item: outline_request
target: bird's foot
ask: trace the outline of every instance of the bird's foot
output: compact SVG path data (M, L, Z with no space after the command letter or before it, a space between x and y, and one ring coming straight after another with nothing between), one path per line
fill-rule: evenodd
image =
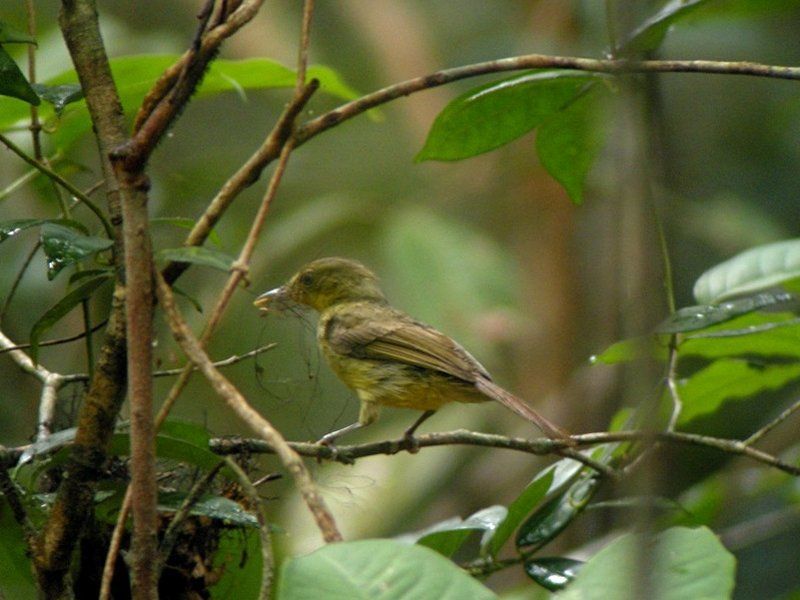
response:
M334 443L336 436L325 435L316 442L317 445L328 447L329 452L329 456L323 457L321 453L317 455L317 462L321 463L324 458L326 458L334 462L339 462L345 464L354 464L355 461L351 458L343 455Z

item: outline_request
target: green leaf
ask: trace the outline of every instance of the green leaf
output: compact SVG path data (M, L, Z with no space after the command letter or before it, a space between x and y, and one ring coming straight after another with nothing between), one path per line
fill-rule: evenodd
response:
M448 104L436 118L425 143L415 160L459 160L492 150L520 137L572 102L586 86L597 80L597 76L568 71L543 71L528 73L477 87L463 94Z
M50 329L59 321L84 300L90 298L102 285L111 280L111 272L85 281L65 296L34 323L30 335L30 355L35 364L38 359L39 343L43 334Z
M541 473L529 483L520 495L509 505L506 517L500 524L486 546L486 550L490 556L494 557L513 533L519 525L546 496L554 482L555 467L550 467Z
M17 600L34 600L40 597L38 593L31 566L31 561L27 554L27 546L22 528L14 518L10 507L3 496L0 496L0 541L0 574L0 597Z
M80 222L63 219L19 219L7 221L0 223L0 242L4 241L10 237L14 236L23 231L30 228L42 225L46 223L54 223L62 225L66 227L70 227L84 233L89 233Z
M479 511L464 520L457 517L438 523L422 531L397 538L400 541L416 543L434 550L447 557L451 557L475 531L481 531L486 539L492 536L501 521L505 518L507 511L505 507L497 505Z
M591 365L602 364L610 365L628 362L648 357L658 360L665 360L667 356L667 343L662 336L644 336L620 341L614 343L599 354L590 356L589 361Z
M260 598L262 570L262 556L260 538L253 530L222 530L219 546L214 554L213 572L222 574L219 582L210 588L212 598L216 600L245 599Z
M517 549L524 550L541 546L553 539L567 527L586 507L599 486L600 479L593 470L585 469L582 474L567 490L553 498L532 514L519 529L516 539Z
M308 555L287 560L280 572L277 599L282 600L351 600L355 598L368 598L372 600L386 600L418 598L428 598L440 600L479 600L496 598L495 594L460 569L450 561L432 550L416 545L408 545L390 540L365 540L330 544Z
M706 359L712 359L739 356L749 358L760 357L764 363L772 359L784 362L788 359L800 360L800 345L796 342L800 336L800 320L792 313L777 313L773 314L751 313L736 318L721 325L713 326L698 332L687 334L681 341L679 347L679 355L681 359L697 356Z
M156 253L156 259L160 261L168 262L170 261L188 263L209 267L226 272L230 271L234 258L224 252L200 246L192 246L167 249L162 249Z
M65 84L53 86L49 86L44 84L35 84L32 86L40 98L52 104L56 114L60 116L67 105L78 101L84 98L82 87L78 84Z
M232 91L242 94L247 90L291 88L295 85L295 72L268 59L252 59L238 60L218 59L212 63L193 99L197 99ZM176 62L181 56L175 55L138 55L119 57L111 60L111 67L125 114L134 115L145 95L166 69ZM53 139L56 147L63 150L69 147L91 130L91 122L85 102L79 101L66 107L60 119L56 119L55 111L48 106L42 108L41 114L49 129L55 129ZM357 97L357 93L343 82L336 72L325 66L311 66L308 70L308 78L317 77L320 81L322 91L348 100ZM0 97L0 132L29 117L27 107L17 106L12 102L5 102ZM68 70L44 82L49 87L79 84L75 70Z
M544 121L537 130L536 147L540 161L545 168L565 189L573 203L579 205L583 203L583 193L586 177L602 146L605 136L605 131L600 107L608 87L597 82L573 101Z
M255 515L247 511L238 503L228 498L212 495L207 495L202 497L191 506L189 513L195 516L201 516L220 521L229 526L255 528L259 527L258 519ZM182 492L167 492L159 494L158 507L159 512L177 512L189 494Z
M6 51L0 44L0 96L6 96L19 99L35 106L40 104L40 99L10 55Z
M541 586L551 591L558 591L562 589L573 580L584 563L582 561L561 557L544 557L526 560L524 564L524 569L528 576Z
M0 44L7 43L23 43L36 44L36 39L26 32L16 29L7 23L0 20Z
M731 320L738 316L765 308L774 309L781 306L796 303L797 299L794 295L785 292L765 293L755 295L724 302L720 304L693 306L681 308L658 326L657 331L661 333L679 333L703 329L715 324Z
M628 52L646 52L658 48L661 44L671 26L676 22L707 2L707 0L670 0L656 13L652 15L632 31L622 45L621 50Z
M694 529L676 527L667 530L654 537L628 534L614 540L584 564L572 583L557 596L558 600L584 600L588 598L623 600L641 598L635 582L648 575L648 597L664 600L702 599L707 600L728 600L733 592L736 561L710 530L704 527ZM639 571L643 565L642 552L650 552L646 574Z
M703 273L696 282L694 288L695 299L701 304L711 304L730 297L771 287L800 277L800 239L792 239L759 246L745 251Z
M724 402L747 399L761 392L777 390L800 378L800 363L762 365L749 360L734 358L718 360L686 379L678 380L678 393L684 406L677 424L684 426L697 417L716 412Z
M47 276L50 281L64 268L81 260L109 248L113 245L113 241L102 237L84 235L67 226L53 222L47 222L42 225L40 236L48 267Z

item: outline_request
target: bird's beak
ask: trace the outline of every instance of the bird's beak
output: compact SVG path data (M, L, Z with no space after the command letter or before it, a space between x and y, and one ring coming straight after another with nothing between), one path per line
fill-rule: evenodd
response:
M279 312L287 309L292 303L285 285L266 292L258 296L254 302L254 306L258 308L263 313L274 311Z

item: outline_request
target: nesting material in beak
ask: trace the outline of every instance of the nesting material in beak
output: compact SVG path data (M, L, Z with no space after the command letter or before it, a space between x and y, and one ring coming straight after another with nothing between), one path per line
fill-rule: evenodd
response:
M254 302L254 306L258 308L261 313L265 314L269 312L280 312L289 308L292 304L290 299L284 286L266 292L258 296Z

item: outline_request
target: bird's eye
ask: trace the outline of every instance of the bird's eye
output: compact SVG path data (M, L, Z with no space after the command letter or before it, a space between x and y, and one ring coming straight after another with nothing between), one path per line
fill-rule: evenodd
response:
M313 282L313 275L310 273L305 273L300 277L300 281L302 285L307 286L311 285Z

